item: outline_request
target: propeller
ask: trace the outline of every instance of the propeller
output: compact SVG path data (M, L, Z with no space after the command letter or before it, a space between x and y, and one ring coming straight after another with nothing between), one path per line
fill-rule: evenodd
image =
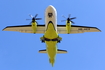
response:
M32 15L28 15L33 19L27 19L25 20L30 20L34 21L37 20L41 20L43 18L35 18L39 15L37 14L33 17Z
M68 24L70 22L74 24L76 24L71 20L76 19L76 17L70 18L71 15L69 14L67 19ZM61 20L61 22L66 21L66 20ZM66 18L64 15L62 17Z

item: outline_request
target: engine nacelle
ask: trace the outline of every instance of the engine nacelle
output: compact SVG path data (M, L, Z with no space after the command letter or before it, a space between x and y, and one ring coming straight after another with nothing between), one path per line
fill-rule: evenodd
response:
M36 22L32 22L32 29L33 33L36 33L37 26L37 22L35 21Z
M71 24L71 22L70 21L66 21L66 29L68 34L70 34Z

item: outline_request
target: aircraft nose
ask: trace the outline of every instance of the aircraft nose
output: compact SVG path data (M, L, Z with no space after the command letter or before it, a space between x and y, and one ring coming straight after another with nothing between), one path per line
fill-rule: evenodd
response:
M50 6L49 4L48 9L54 9L54 8L51 4Z

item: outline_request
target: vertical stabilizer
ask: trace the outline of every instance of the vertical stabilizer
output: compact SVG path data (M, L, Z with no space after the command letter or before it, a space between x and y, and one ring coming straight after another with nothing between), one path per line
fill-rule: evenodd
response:
M54 65L55 59L49 59L49 61L52 65L53 68Z

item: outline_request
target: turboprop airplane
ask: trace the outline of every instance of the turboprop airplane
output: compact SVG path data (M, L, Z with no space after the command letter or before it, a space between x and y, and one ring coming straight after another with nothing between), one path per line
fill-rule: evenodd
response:
M72 25L70 24L75 23L71 20L74 19L75 19L75 17L71 18L70 19L70 14L66 21L66 25L57 25L57 12L55 8L51 5L50 5L46 8L45 13L45 25L38 25L36 20L40 20L42 18L35 18L37 17L37 13L34 17L31 15L29 16L33 18L32 19L31 25L26 25L12 26L8 26L2 30L5 31L16 31L24 33L34 33L34 34L38 33L42 33L44 34L43 37L40 38L40 40L44 43L46 43L46 49L42 50L39 50L39 53L47 53L49 57L49 61L52 65L53 66L55 61L55 57L57 53L68 53L66 52L68 51L64 50L57 49L57 43L61 43L59 42L63 39L57 34L70 34L77 33L92 32L100 32L100 30L98 28L94 27L82 26Z

